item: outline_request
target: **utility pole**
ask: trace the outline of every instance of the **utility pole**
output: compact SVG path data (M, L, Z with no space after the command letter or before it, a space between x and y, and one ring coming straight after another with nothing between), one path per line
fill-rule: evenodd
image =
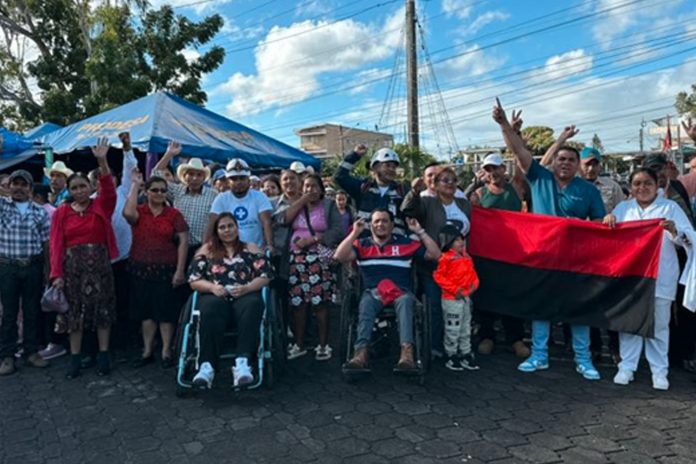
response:
M642 119L641 124L641 126L639 132L640 153L642 155L644 152L644 128L646 125L646 123L644 119Z
M406 25L405 40L407 63L407 94L408 142L415 149L419 149L419 127L418 104L418 74L417 53L416 30L415 0L406 0Z

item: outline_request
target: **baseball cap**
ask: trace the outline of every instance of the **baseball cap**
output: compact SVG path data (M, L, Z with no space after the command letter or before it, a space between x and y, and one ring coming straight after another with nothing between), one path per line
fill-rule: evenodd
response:
M10 183L17 179L21 179L31 186L33 186L34 182L32 176L28 171L21 169L12 172L9 177L9 181Z
M227 163L226 170L226 177L250 177L251 175L250 169L248 164L244 160L237 158L231 160Z
M307 167L301 162L297 161L293 162L292 162L289 168L291 170L298 174L302 174L307 171Z
M488 155L484 158L484 159L482 167L490 166L494 166L498 167L502 165L503 165L504 162L501 156L497 153L492 153Z
M225 177L226 177L226 173L224 169L220 168L221 169L216 170L212 178L213 181L216 181Z
M446 223L440 230L438 236L438 240L440 244L442 250L448 249L451 245L457 238L462 237L461 228L461 221L452 220Z
M588 162L594 159L594 160L601 161L601 156L600 152L596 149L592 147L586 147L582 149L580 154L580 158L582 162Z

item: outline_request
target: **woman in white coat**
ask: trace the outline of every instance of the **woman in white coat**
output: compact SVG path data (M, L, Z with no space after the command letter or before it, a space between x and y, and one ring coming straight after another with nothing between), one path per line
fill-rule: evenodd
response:
M630 177L631 198L618 204L612 213L604 217L604 223L611 227L620 222L650 219L662 219L661 225L664 229L656 287L654 339L626 333L620 333L620 351L621 361L618 366L618 371L614 378L614 384L625 385L631 382L638 365L643 346L652 374L653 389L666 390L670 387L667 377L668 369L669 326L671 305L676 296L679 268L677 259L676 246L683 246L685 242L685 233L693 232L692 225L677 203L662 196L658 190L657 176L655 172L646 168L641 168L634 171Z

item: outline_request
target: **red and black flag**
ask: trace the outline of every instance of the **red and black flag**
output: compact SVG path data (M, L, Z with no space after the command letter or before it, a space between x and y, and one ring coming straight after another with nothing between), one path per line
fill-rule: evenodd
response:
M659 226L660 220L633 221L620 224L614 229L589 221L474 207L472 215L472 230L469 240L469 252L474 257L475 267L480 279L480 287L473 297L475 305L480 309L527 319L558 321L650 336L653 332L655 290L663 231Z

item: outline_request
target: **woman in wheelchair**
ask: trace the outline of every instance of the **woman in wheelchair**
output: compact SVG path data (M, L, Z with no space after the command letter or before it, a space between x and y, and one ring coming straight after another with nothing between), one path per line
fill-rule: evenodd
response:
M198 250L191 265L189 279L192 289L200 294L198 302L201 311L200 332L200 369L192 381L196 386L211 388L222 347L225 329L233 320L239 332L235 351L238 355L232 371L235 386L245 385L254 381L248 358L256 352L259 341L259 328L263 313L262 288L272 280L272 267L259 248L253 244L240 241L237 221L232 214L226 212L219 215L214 225L212 238Z

